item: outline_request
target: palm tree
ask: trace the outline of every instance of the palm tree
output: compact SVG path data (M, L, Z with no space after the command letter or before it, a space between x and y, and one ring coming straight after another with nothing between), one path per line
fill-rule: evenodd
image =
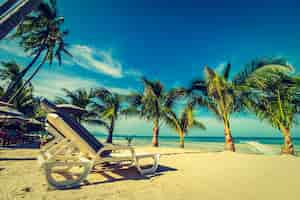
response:
M0 75L0 79L9 83L10 81L15 79L18 75L20 72L21 68L15 61L11 61L7 62L1 61Z
M181 88L177 89L173 89L166 93L163 86L161 82L157 81L151 81L145 78L141 78L144 85L144 93L142 94L136 93L129 95L128 99L130 106L122 112L126 115L134 114L133 115L137 114L141 117L153 122L153 132L152 145L157 148L159 145L158 139L159 135L159 130L161 123L160 123L164 112L167 108L171 108L178 97L182 96L184 94L184 90Z
M30 86L25 87L14 101L12 102L17 109L24 114L29 117L33 117L38 106L38 101L34 98L33 93L33 89L32 85L28 85ZM16 62L12 61L10 62L1 62L2 67L0 69L0 80L1 80L8 83L15 79L15 76L16 78L22 69ZM22 87L23 81L22 79L21 81L16 89L17 91L18 87Z
M196 120L193 111L193 107L192 105L188 105L180 114L180 116L178 117L175 112L170 109L166 109L164 113L164 120L168 126L169 126L175 130L178 134L180 138L180 147L183 148L184 148L184 138L185 136L188 132L190 128L195 127L205 130L206 129L203 123L200 123L202 122Z
M106 142L108 143L112 143L113 139L113 134L115 126L115 123L118 118L119 114L122 112L121 108L122 96L116 93L114 93L104 88L98 88L94 90L95 100L91 105L92 111L93 112L97 114L97 116L90 119L89 122L94 122L93 118L98 120L97 122L99 125L99 120L102 121L101 125L105 126L108 131L108 134Z
M299 94L300 78L295 76L290 76L291 71L292 73L293 68L287 64L283 65L283 70L274 72L264 72L263 76L259 80L259 84L249 84L252 88L253 92L246 98L245 97L243 102L249 110L255 113L259 119L266 121L276 128L281 132L284 139L284 144L282 148L282 153L291 154L295 153L293 144L291 136L291 130L295 121L295 115L299 112L300 98Z
M25 67L15 80L10 84L5 95L4 94L3 100L7 100L12 101L18 94L34 77L39 71L47 60L51 65L55 56L59 64L63 63L62 62L62 52L70 56L72 55L65 49L67 45L64 41L64 37L68 35L68 31L62 31L60 28L64 21L63 17L58 16L57 11L56 4L56 0L50 0L49 3L41 3L35 13L31 15L26 17L22 23L18 26L16 32L11 37L20 39L20 45L24 48L25 52L27 52L34 56L33 60L29 64L27 67ZM34 65L43 53L44 51L43 59L32 74L20 89L13 95L13 92L20 81Z
M71 104L84 109L88 111L88 106L92 103L91 99L93 98L93 92L91 89L90 91L83 89L79 89L72 91L69 90L64 88L65 89L61 89L65 92L66 96L67 97L56 97L55 102L57 104ZM74 116L79 122L85 121L90 115L89 111L85 113L79 113Z
M282 59L265 59L263 60L255 60L245 67L244 71L234 76L232 80L229 80L229 77L231 68L231 64L227 64L223 71L220 75L214 70L206 66L204 70L205 74L205 79L201 79L194 81L189 89L191 99L197 104L206 107L210 110L216 115L218 119L222 121L224 125L224 129L225 143L224 149L230 151L235 151L235 147L231 131L230 124L230 117L232 113L241 109L241 97L247 93L252 92L246 84L250 82L255 82L258 84L257 78L263 76L263 70L266 69L274 71L283 66L277 64L282 63Z

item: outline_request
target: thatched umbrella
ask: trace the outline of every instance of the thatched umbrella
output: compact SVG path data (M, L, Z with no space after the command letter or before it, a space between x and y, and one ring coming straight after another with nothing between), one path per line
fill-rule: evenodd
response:
M25 129L29 132L40 131L44 130L44 124L34 119L29 119L24 117L18 116L0 116L0 126L8 128L17 129Z
M4 106L13 107L13 104L8 103L3 101L0 101L0 106Z
M0 101L0 116L24 116L23 113L20 112L14 108L13 109L13 105L6 102Z
M20 112L13 108L6 106L0 106L0 116L24 116L23 113Z

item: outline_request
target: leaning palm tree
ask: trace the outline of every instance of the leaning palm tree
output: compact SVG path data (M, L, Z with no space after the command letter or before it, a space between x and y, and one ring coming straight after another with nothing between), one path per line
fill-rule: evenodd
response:
M64 88L65 89L61 89L65 92L65 97L56 97L55 102L57 104L71 104L86 110L88 110L88 106L92 103L91 99L93 98L93 92L91 89L90 91L83 89L79 89L72 91L69 90ZM85 121L90 115L89 111L84 113L79 113L74 116L79 122Z
M64 22L64 18L57 15L56 0L50 0L49 3L41 3L38 8L36 12L31 15L27 16L21 24L17 28L16 32L12 36L12 38L18 38L22 47L23 47L25 51L34 56L33 60L29 64L27 67L25 67L15 80L10 84L5 95L4 94L3 100L7 100L12 101L25 86L30 83L30 82L39 71L47 60L51 65L55 57L60 65L62 62L62 52L70 56L72 55L66 50L67 43L65 43L64 38L69 32L61 30L61 26ZM14 94L13 93L16 87L23 78L39 59L42 54L43 58L37 67L32 74L20 89Z
M34 116L34 114L38 104L36 100L33 95L33 89L32 85L29 85L23 89L18 96L12 103L19 111L23 113L27 116L30 117ZM1 62L0 75L0 80L4 81L4 82L8 83L15 79L21 71L22 67L15 62L13 61L9 61L11 62ZM22 87L23 81L22 79L16 89Z
M232 80L229 79L231 67L231 64L227 64L222 73L218 73L214 70L206 66L204 70L205 74L205 79L201 79L194 81L189 89L191 98L195 103L206 107L214 113L217 117L217 118L223 122L224 126L225 144L224 149L230 151L235 151L235 147L231 131L230 124L230 117L232 113L241 109L241 97L247 93L251 92L250 88L248 87L247 83L252 82L256 82L258 85L258 77L263 76L264 70L273 71L275 72L276 70L287 65L282 65L283 60L279 59L265 59L263 60L256 60L247 65L243 71L232 78Z
M163 86L160 81L151 81L145 78L141 78L144 85L144 94L135 93L128 96L130 106L122 112L126 115L134 114L133 115L137 114L141 117L147 120L151 120L153 123L153 132L152 145L157 148L159 145L158 139L159 135L159 130L161 123L162 117L164 112L167 108L171 108L178 97L182 96L184 94L184 90L180 88L178 89L173 89L166 93Z
M291 130L295 122L296 115L299 111L300 99L300 77L292 76L289 74L292 70L292 66L290 69L286 67L284 71L277 71L275 75L271 72L268 73L264 72L264 76L259 79L259 84L250 84L252 88L253 92L245 98L244 98L243 102L249 110L255 113L259 119L266 121L276 128L281 132L284 139L284 144L282 148L282 153L291 154L295 153L293 144L291 136Z
M96 113L96 116L91 117L88 121L89 123L94 122L95 118L97 121L97 123L103 125L108 131L108 135L106 141L108 143L112 143L113 139L113 134L115 126L116 120L117 120L119 115L122 111L121 108L122 96L116 93L114 93L105 88L98 88L94 90L94 93L95 99L91 105L92 111L94 113ZM102 124L98 122L100 122L101 120Z
M178 133L180 140L180 147L184 149L184 140L185 136L191 128L196 127L201 129L204 130L206 129L204 124L200 121L196 120L193 112L193 105L189 105L180 113L179 118L176 114L172 109L166 109L164 113L164 120L168 126L172 128Z

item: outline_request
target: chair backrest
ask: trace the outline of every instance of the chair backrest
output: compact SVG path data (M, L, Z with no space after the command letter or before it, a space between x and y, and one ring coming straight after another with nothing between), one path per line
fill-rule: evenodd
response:
M42 108L49 113L47 116L47 122L58 131L67 138L71 140L74 144L76 144L79 149L82 153L90 154L91 155L92 153L92 156L102 148L105 146L91 134L78 122L67 113L63 112L52 103L46 99L42 99L41 104Z

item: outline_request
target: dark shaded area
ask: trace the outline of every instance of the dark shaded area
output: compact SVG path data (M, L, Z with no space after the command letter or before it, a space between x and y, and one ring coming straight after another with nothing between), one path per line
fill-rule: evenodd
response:
M105 171L93 172L94 173L98 173L100 174L108 180L93 182L89 182L88 180L84 181L83 185L81 186L86 186L102 184L106 183L110 183L119 181L134 180L149 180L152 178L164 175L164 173L168 172L169 171L177 171L177 169L162 165L159 165L159 167L156 173L155 174L147 175L140 175L136 169L134 167L112 171L109 173L113 173L122 178L115 178L113 177Z
M33 157L29 157L31 158L28 157L26 158L0 158L0 161L28 161L37 160L37 158ZM1 167L0 170L1 172Z
M10 144L5 146L1 146L0 144L0 150L1 148L6 149L39 149L40 147L40 142L34 142L30 143L26 143Z

